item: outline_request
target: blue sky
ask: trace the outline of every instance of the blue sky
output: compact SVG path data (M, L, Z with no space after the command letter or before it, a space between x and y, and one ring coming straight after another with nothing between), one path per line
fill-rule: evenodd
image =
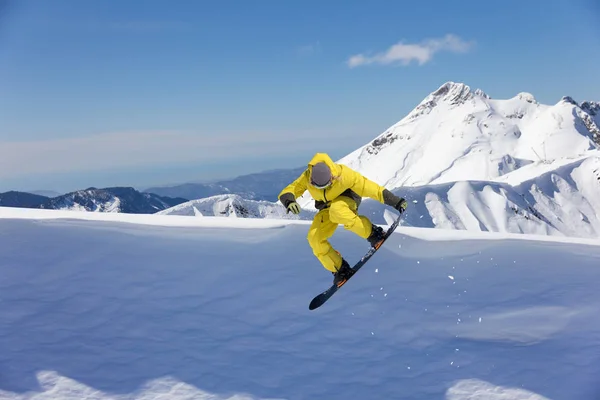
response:
M49 189L63 191L93 186L129 185L141 188L149 185L213 179L274 168L298 167L319 150L338 158L366 143L406 115L422 99L446 81L463 82L496 98L509 98L522 91L531 92L542 103L553 104L566 94L578 100L600 100L600 83L597 78L600 61L600 7L594 0L552 1L452 2L360 1L160 1L43 1L17 0L0 2L0 191Z

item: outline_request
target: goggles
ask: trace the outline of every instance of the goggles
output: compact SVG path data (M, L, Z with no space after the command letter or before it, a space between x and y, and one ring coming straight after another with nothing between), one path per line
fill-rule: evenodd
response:
M327 182L324 184L319 184L315 183L311 178L311 185L318 189L324 189L330 186L331 186L332 182L331 178L328 182Z

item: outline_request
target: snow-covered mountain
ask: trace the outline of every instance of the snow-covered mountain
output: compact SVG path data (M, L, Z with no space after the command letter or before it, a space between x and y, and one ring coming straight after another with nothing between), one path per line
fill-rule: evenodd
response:
M206 216L215 216L239 218L266 218L289 219L304 219L311 218L315 214L311 211L303 210L299 216L292 214L287 214L285 208L279 203L264 201L249 200L237 195L218 195L202 199L194 200L183 203L159 212L156 214L165 215Z
M600 119L598 115L599 103L586 102L579 106L571 97L564 97L554 105L540 104L530 93L520 93L508 100L493 100L481 90L474 90L462 83L447 82L424 99L412 112L371 141L337 161L351 167L389 188L435 184L468 180L493 180L536 161L546 161L576 156L591 150L597 150L600 145Z
M105 189L90 188L72 192L56 197L50 198L23 192L12 192L0 193L0 206L65 210L75 210L99 212L144 213L151 214L187 201L188 199L163 197L152 193L142 193L130 187L114 187Z
M63 209L99 212L142 213L155 213L186 201L188 199L163 197L152 193L142 193L131 187L114 187L105 189L90 188L73 192L53 198L39 207L41 208L63 210Z
M600 117L600 104L595 102L578 103L566 95L553 106L539 104L531 94L521 93L509 100L494 100L482 91L459 83L448 82L425 98L412 112L370 142L338 160L413 202L405 217L405 223L415 226L454 229L481 230L589 237L600 237ZM382 205L366 200L361 207L361 212L368 214L379 223L383 223ZM298 202L306 209L315 210L310 195L306 193Z
M550 164L531 164L494 181L462 181L420 186L408 186L393 191L403 196L410 201L409 211L405 214L403 224L418 227L519 233L596 238L600 238L600 155L583 156L576 160L557 162ZM383 223L385 206L370 200L365 200L361 206L361 212L371 216L374 222Z

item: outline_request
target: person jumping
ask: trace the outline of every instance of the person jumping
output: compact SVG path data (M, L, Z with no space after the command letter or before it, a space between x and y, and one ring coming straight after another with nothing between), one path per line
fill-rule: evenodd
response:
M392 207L401 213L405 211L407 207L406 199L395 196L392 192L345 165L336 163L325 153L316 153L309 163L306 170L295 180L287 186L279 193L278 198L288 212L299 215L300 207L296 201L307 189L315 201L315 208L318 210L308 231L307 240L314 254L326 270L331 271L334 276L333 284L341 285L351 276L353 271L347 261L331 245L328 239L332 236L339 225L365 239L375 248L383 239L384 231L380 226L372 224L368 217L358 214L358 209L363 197L371 198Z

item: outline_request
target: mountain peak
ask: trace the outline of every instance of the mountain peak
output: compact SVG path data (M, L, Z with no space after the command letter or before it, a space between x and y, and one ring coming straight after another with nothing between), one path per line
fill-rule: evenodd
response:
M467 84L448 81L442 85L436 90L430 94L407 116L408 120L414 119L418 117L430 113L437 105L444 104L451 108L464 104L467 102L476 98L486 99L490 99L490 96L480 89L473 91L471 89Z
M461 104L472 98L474 94L471 90L469 86L463 83L458 83L450 81L445 83L436 90L430 96L440 101L446 101L451 103L449 104Z

